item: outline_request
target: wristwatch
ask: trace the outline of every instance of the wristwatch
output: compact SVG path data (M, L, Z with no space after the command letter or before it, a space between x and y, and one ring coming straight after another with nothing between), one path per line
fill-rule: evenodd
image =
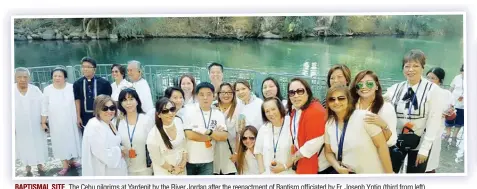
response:
M208 135L207 133L208 136L212 135L213 131L214 130L208 130L210 131Z

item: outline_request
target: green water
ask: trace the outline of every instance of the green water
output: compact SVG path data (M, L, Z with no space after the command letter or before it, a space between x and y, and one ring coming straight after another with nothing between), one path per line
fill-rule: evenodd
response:
M77 65L82 57L87 55L96 58L101 64L116 63L125 63L129 60L136 59L147 65L153 64L178 65L190 65L203 66L210 61L221 62L227 67L250 69L273 72L286 72L310 76L317 75L326 75L328 70L333 64L344 63L348 65L353 73L367 68L377 72L380 78L402 80L401 61L404 54L411 49L416 48L423 50L427 56L426 71L435 66L442 67L446 72L447 78L444 82L448 85L463 63L463 50L462 37L434 37L400 38L388 37L365 37L315 38L298 41L268 40L247 40L243 41L231 40L183 39L160 38L156 39L140 39L125 41L96 40L92 41L50 41L14 42L15 67L22 66L30 67L52 65Z

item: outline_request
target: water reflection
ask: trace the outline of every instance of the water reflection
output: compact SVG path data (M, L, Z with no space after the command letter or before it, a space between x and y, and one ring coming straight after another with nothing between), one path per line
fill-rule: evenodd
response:
M15 66L25 66L29 67L44 65L77 65L79 60L86 55L96 58L99 63L125 63L129 60L136 59L147 65L186 65L205 66L206 62L215 61L221 62L227 67L250 69L266 72L285 72L297 74L316 75L326 75L329 69L333 64L342 63L347 64L353 73L366 69L371 69L378 73L379 78L394 79L404 79L401 72L402 56L411 49L418 48L423 50L427 56L426 70L438 65L446 70L446 75L453 76L457 74L460 66L463 62L463 50L461 38L437 38L421 37L413 39L388 37L343 37L341 38L331 38L309 39L298 41L268 40L246 40L242 41L230 40L184 39L172 39L168 38L156 39L142 39L113 41L108 40L74 41L21 41L15 42L14 50L15 58ZM445 84L449 84L451 80L444 80Z

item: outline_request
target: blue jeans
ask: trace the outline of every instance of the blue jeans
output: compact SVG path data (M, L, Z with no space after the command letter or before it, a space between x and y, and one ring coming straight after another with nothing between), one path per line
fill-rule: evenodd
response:
M186 166L187 171L187 175L213 175L213 162L209 162L211 163L203 163L195 164L187 163Z

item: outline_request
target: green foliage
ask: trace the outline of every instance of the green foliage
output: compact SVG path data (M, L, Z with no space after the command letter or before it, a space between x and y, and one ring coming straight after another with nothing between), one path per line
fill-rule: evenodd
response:
M154 24L158 24L156 22L160 20L159 18L113 18L114 28L112 32L118 34L122 37L127 38L135 37L139 35L145 35L148 27Z
M331 25L329 29L330 29L330 33L333 35L343 35L347 33L348 33L348 24L347 17L345 16L335 16Z
M301 16L297 17L295 16L285 17L282 33L282 36L286 38L295 39L306 37L306 35L313 32L313 28L316 27L316 17L308 16Z

